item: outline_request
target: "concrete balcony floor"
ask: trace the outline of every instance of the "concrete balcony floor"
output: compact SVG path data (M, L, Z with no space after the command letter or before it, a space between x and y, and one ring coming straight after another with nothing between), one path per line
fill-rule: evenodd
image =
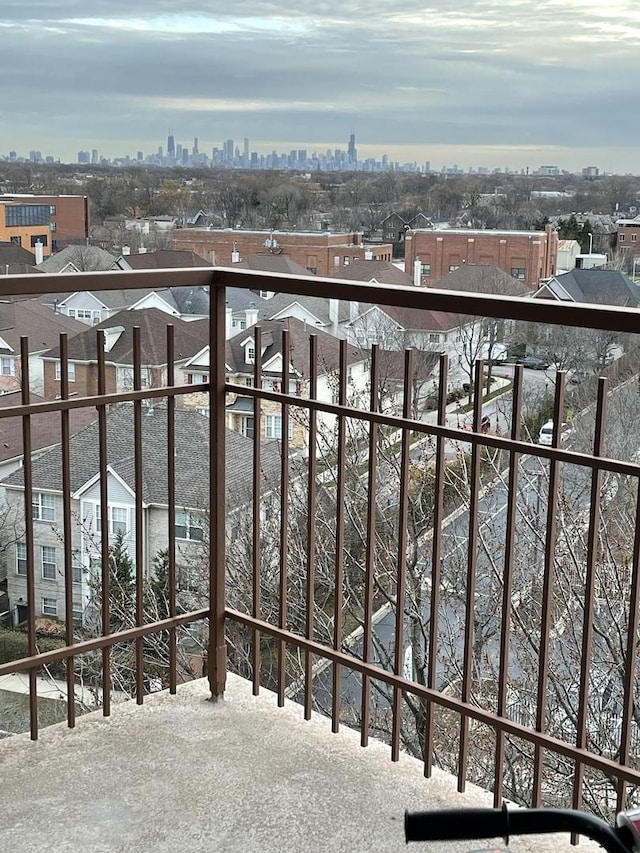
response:
M22 734L0 742L0 811L4 848L29 853L92 853L141 851L198 853L202 851L310 853L406 850L403 837L404 809L491 804L489 795L475 788L460 796L451 777L439 772L425 781L421 763L405 755L396 765L389 760L389 747L375 741L362 750L357 732L343 728L337 736L330 732L330 722L319 715L305 723L300 706L290 703L280 709L272 692L252 697L249 683L230 675L225 703L211 704L204 679L179 687L176 697L163 692L149 697L141 709L133 703L117 704L108 720L98 712L80 718L74 731L61 724L42 729L38 743ZM569 851L568 837L513 839L512 851ZM416 851L472 850L480 844L412 844ZM582 842L580 850L597 848Z

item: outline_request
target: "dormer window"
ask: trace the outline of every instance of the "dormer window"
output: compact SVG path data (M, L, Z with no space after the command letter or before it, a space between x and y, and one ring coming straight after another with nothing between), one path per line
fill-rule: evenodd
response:
M247 345L245 349L245 359L246 363L251 364L255 363L255 345Z

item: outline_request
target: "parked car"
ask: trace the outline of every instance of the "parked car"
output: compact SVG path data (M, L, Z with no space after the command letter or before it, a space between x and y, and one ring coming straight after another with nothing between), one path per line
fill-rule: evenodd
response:
M529 356L523 356L517 359L515 363L527 368L541 370L545 370L550 367L550 363L547 359L540 357L528 355Z
M552 446L554 425L553 420L549 420L541 427L538 439L538 443L547 446ZM568 423L564 422L561 424L560 439L560 444L564 443L569 437L571 434L571 427Z

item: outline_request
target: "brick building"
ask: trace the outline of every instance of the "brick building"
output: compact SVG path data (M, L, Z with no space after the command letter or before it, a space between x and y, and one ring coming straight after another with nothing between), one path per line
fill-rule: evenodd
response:
M548 225L544 231L506 231L459 229L437 230L412 230L407 233L405 243L405 268L410 274L414 272L414 281L427 286L439 282L444 287L441 279L464 264L493 265L526 284L534 290L541 280L555 275L558 246L557 233Z
M89 200L87 196L63 195L3 194L0 198L0 207L10 204L14 212L10 214L10 221L31 222L36 218L37 222L33 224L32 229L24 232L25 239L20 243L25 249L32 249L31 237L41 237L46 233L48 238L44 250L44 257L71 243L85 242L89 235ZM2 236L2 226L6 224L6 216L0 215L0 239L9 240L10 236ZM20 232L12 228L11 236L21 236ZM48 232L43 232L42 225L49 226ZM16 207L21 207L21 212L16 211Z
M617 245L619 249L624 249L632 251L634 255L640 254L640 216L633 219L621 219L617 221Z
M175 230L173 240L174 249L192 251L218 266L231 266L234 261L246 260L253 255L268 250L275 254L284 254L313 274L324 277L331 276L346 278L345 268L357 260L392 260L392 247L391 243L364 244L361 232L332 233L328 232L292 232L250 231L227 229L190 229Z

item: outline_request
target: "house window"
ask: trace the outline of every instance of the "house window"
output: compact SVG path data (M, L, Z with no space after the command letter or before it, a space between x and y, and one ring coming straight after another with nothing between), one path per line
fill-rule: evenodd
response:
M451 264L449 267L449 272L452 272L458 269L459 267L459 265L455 264Z
M41 602L41 610L43 615L48 616L56 617L58 612L57 605L57 599L49 597L42 597Z
M78 584L82 583L83 577L83 566L78 563L72 563L72 581L74 584Z
M521 267L515 267L511 269L511 275L515 278L521 280L525 280L526 276L526 269Z
M68 368L68 382L75 382L76 378L75 367L75 362L68 362L67 366ZM55 361L55 380L60 381L62 376L61 365L60 361Z
M32 502L33 516L34 520L45 521L51 522L55 520L55 500L53 495L39 492L34 492Z
M82 603L77 601L73 601L72 608L72 617L73 621L77 622L81 622L83 618L84 613L84 609Z
M343 259L343 266L348 266L350 263L350 259L348 256L344 256Z
M430 276L431 274L431 264L429 263L421 263L420 266L420 272L421 276Z
M127 507L109 505L107 508L108 520L108 530L110 538L120 533L125 536L129 530L128 519L128 511ZM96 503L96 528L98 532L101 531L101 505Z
M95 325L101 321L101 310L77 309L70 308L68 311L68 316L91 325Z
M240 430L241 434L248 438L254 438L254 416L248 416L241 419L240 424Z
M266 424L265 437L271 439L282 439L282 417L279 415L266 415ZM288 436L290 440L293 436L293 423L291 419L288 420Z
M185 511L176 511L175 516L175 537L179 539L202 542L204 538L203 520L198 514Z
M440 341L440 334L436 333L429 333L428 340L432 343L439 343Z
M26 576L27 574L27 548L25 543L17 543L16 548L16 574Z
M246 348L246 363L255 363L255 346L249 345Z
M631 234L631 242L636 242L637 240L637 234Z
M248 376L244 378L244 383L246 387L253 387L254 383L254 378L250 376Z
M619 236L619 241L621 242L625 241L625 234L621 233ZM12 239L13 241L13 238Z
M205 374L201 373L192 373L187 375L188 384L202 384L206 382L207 378Z
M0 358L0 374L9 376L14 375L14 358L4 356Z
M56 551L55 547L49 546L42 546L42 578L50 580L55 580L57 575L56 556Z

